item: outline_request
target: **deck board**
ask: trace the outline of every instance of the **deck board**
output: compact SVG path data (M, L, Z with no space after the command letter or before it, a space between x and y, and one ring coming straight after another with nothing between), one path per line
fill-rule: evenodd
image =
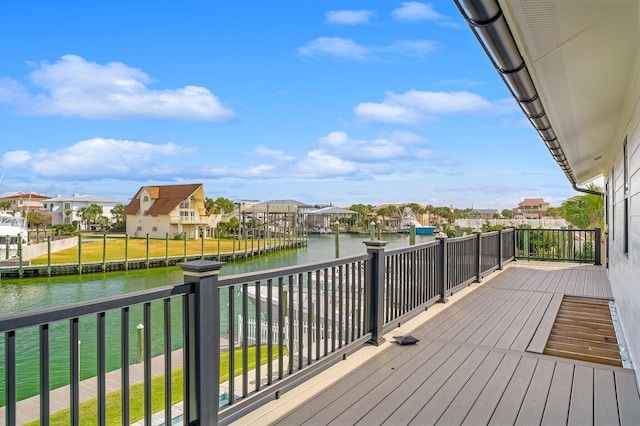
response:
M539 360L531 382L528 389L517 417L517 423L522 424L540 424L545 410L546 398L541 398L540 395L547 395L551 385L555 364L555 362L548 360Z
M466 361L474 351L472 348L461 346L442 366L430 376L428 380L417 375L411 377L410 380L418 385L415 392L407 395L404 387L396 389L396 391L404 394L404 400L401 404L397 405L390 415L381 423L389 425L407 424L414 418L425 402L430 400L435 394L462 365L469 369L473 368L473 361L477 355L470 361Z
M536 367L538 360L534 358L521 358L520 362L505 391L489 422L490 425L503 424L514 424Z
M594 424L615 424L619 423L619 419L617 405L615 390L614 375L613 371L599 370L594 370Z
M640 406L637 402L638 389L637 388L635 375L632 372L615 370L614 374L616 387L616 395L618 403L618 408L621 424L635 424L640 418Z
M568 415L570 400L573 377L573 365L565 363L556 363L553 375L541 424L546 425L566 424Z
M586 425L593 424L593 368L577 365L574 369L573 389L572 388L568 422L569 425Z
M534 292L528 303L519 314L517 318L513 320L498 341L493 346L506 349L511 348L523 329L524 325L530 320L536 309L541 309L541 307L547 305L551 299L551 294L547 293Z
M543 315L534 335L526 351L542 354L544 350L546 343L553 327L556 316L562 302L563 298L562 294L556 293L553 296Z
M476 349L443 385L436 393L426 404L413 418L408 424L419 425L435 424L437 420L442 414L452 400L468 382L475 372L481 371L489 366L489 369L495 370L491 363L485 365L485 361L490 352L485 350Z
M491 418L495 409L503 395L519 364L521 357L507 353L502 360L498 368L478 397L476 402L466 416L462 424L467 425L487 424Z
M534 341L547 339L538 336L546 326L547 318L553 317L565 292L582 296L607 298L611 291L602 268L588 265L562 265L518 262L473 287L466 296L444 305L428 319L409 331L421 340L415 345L404 346L389 342L369 361L345 374L330 385L316 390L299 404L290 399L286 404L273 401L266 405L267 416L261 417L259 412L252 413L250 421L240 418L235 424L323 425L436 424L444 425L461 424L637 424L640 417L640 400L633 370L525 351Z
M452 355L456 348L451 345L445 348L443 344L436 343L430 346L429 356L422 365L415 365L414 363L415 368L406 368L399 372L392 378L388 378L374 385L369 387L370 391L361 398L354 394L347 395L346 399L344 403L350 406L351 410L337 411L340 415L330 422L334 424L355 424L363 415L358 413L367 413L379 404L386 394L389 389L401 386L412 374L422 374L429 375L431 371L435 371L448 357ZM363 383L364 387L369 384Z
M477 369L468 382L460 390L437 421L437 423L444 424L461 424L471 409L484 388L485 388L491 377L494 375L504 358L504 354L496 352L491 352L485 359L481 367Z
M394 387L391 387L387 393L378 395L379 403L364 412L359 420L352 424L378 424L385 420L391 411L395 409L401 404L405 402L409 395L416 392L423 381L431 377L437 372L448 372L455 364L452 358L465 358L471 351L468 349L463 352L459 351L460 348L453 345L447 345L429 362L423 363L415 373Z

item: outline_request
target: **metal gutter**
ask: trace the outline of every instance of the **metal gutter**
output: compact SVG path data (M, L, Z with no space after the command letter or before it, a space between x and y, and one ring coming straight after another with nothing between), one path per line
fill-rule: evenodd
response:
M547 116L530 74L517 46L500 6L496 0L454 0L461 13L520 107L542 139L553 157L565 174L575 190L580 192L591 193L602 196L603 193L577 187L577 181Z

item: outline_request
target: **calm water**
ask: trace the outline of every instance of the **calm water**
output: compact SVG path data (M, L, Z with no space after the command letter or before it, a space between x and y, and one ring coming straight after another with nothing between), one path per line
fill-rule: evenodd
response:
M181 269L177 267L142 270L45 278L3 279L0 283L0 315L10 314L86 301L141 290L180 283L183 277ZM222 267L221 276L330 260L335 258L335 235L319 235L310 237L308 245L303 248L284 251L246 261L230 262ZM38 393L38 330L21 330L16 333L17 339L17 359L16 372L18 383L18 398L22 399ZM68 322L53 324L50 331L51 381L52 388L68 384L69 372L68 358L69 348L69 331ZM81 379L96 375L96 321L94 315L80 319ZM107 371L120 368L120 322L119 311L106 314L107 354ZM153 355L163 352L163 315L161 303L152 305L152 321L151 326ZM340 257L366 253L363 242L369 236L344 234L340 238ZM181 322L181 303L177 300L172 305L172 345L175 350L182 345ZM131 308L129 332L131 339L130 362L135 362L136 341L136 325L142 322L142 307ZM409 235L398 234L385 236L389 248L408 246ZM0 405L4 405L4 362L0 362ZM0 359L4 361L4 336L0 336ZM416 236L416 243L430 241L434 237ZM225 306L226 300L221 300L221 306ZM221 324L221 328L225 330L226 324ZM222 292L221 297L225 297L227 292Z

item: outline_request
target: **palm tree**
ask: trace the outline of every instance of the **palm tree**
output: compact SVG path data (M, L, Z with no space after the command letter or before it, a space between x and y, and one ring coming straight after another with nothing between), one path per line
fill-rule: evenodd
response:
M587 194L582 196L578 196L563 202L562 207L564 214L564 218L571 224L580 229L602 228L604 224L604 200L602 196L591 194ZM600 191L602 189L591 183L588 188L594 191Z

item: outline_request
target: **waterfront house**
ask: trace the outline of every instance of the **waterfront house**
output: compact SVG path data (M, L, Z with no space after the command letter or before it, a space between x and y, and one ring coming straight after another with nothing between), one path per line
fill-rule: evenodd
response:
M115 206L123 202L98 195L86 194L80 195L76 193L71 196L66 196L58 195L43 202L43 208L52 214L52 226L60 224L70 224L76 221L79 225L80 229L84 229L86 225L81 216L80 209L89 207L94 204L102 207L103 211L102 215L108 219L109 223L113 223L114 221L111 211Z
M11 203L11 210L15 212L24 212L30 210L40 210L46 207L46 202L51 198L42 194L17 192L11 192L7 193L0 194L0 201L7 201Z
M472 209L467 215L467 219L494 219L500 217L499 213L497 209Z
M201 235L209 233L209 230L215 227L220 219L220 215L207 215L204 204L205 200L205 192L202 184L190 184L155 186L144 186L139 189L124 210L126 218L126 229L129 236L141 238L148 236L152 238L174 238L178 235L185 235L190 239L198 239Z
M519 218L528 219L539 219L545 216L548 209L549 209L550 205L549 203L545 202L543 198L525 198L518 206L515 210L515 216Z

